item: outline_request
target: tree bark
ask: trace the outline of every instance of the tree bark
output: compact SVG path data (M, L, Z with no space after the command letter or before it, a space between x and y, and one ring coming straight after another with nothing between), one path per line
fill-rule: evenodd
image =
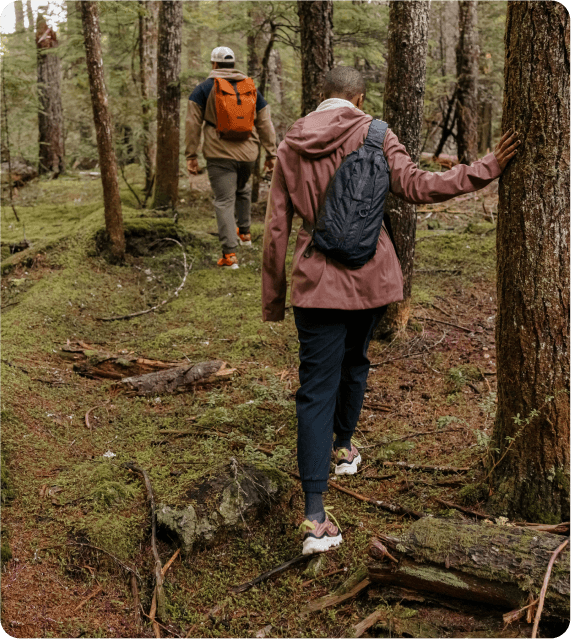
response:
M91 0L82 0L81 6L83 30L86 53L86 57L100 165L103 192L106 230L109 236L112 256L117 260L123 259L125 248L125 241L123 225L122 211L117 174L117 164L112 135L112 126L104 77L97 3Z
M27 0L26 7L28 22L28 31L32 33L34 33L34 23L33 12L31 2L31 0Z
M457 76L458 80L457 103L457 122L458 130L457 137L458 159L460 163L469 164L477 160L478 144L478 65L479 51L477 31L477 0L464 0L459 3L459 28L460 36L457 48Z
M189 390L197 382L219 371L223 365L223 361L215 360L188 366L171 368L166 370L146 374L141 376L124 378L120 382L122 387L139 395L144 395L166 393L183 392Z
M157 49L158 33L157 26L160 3L155 0L139 0L139 64L142 105L143 149L143 158L145 173L145 190L148 194L152 188L156 162L156 139L155 104L157 88Z
M176 209L178 197L179 161L180 97L181 44L182 26L182 3L178 0L165 0L160 3L158 37L158 63L157 86L158 91L157 110L157 138L156 169L153 202L153 209Z
M48 26L43 15L39 12L38 16L36 36L38 93L39 158L38 174L52 173L55 178L65 170L63 124L63 113L61 97L61 68L60 59L55 50L58 46L56 33Z
M373 539L368 553L375 561L369 565L369 576L372 581L379 581L470 600L481 601L515 608L525 605L528 595L537 596L541 588L547 565L553 552L561 543L561 536L523 528L471 523L426 517L414 522L400 538L383 535L378 537L399 563L386 563L388 555ZM549 612L557 616L569 617L569 548L559 556L552 572L546 603Z
M24 13L23 4L22 0L15 0L14 4L15 18L15 29L17 33L25 32L24 19Z
M298 0L297 6L300 25L301 52L302 88L301 113L302 117L314 110L319 106L324 76L333 66L333 0Z
M408 2L391 0L389 13L388 58L383 117L409 153L414 163L418 162L419 158L423 120L430 2L412 0ZM388 194L385 211L390 221L404 279L403 301L389 305L380 331L384 333L401 330L406 327L409 318L416 231L416 207Z
M498 401L492 448L500 450L491 459L498 467L491 469L491 485L495 493L492 501L509 516L543 523L555 523L568 518L569 500L569 191L569 15L563 5L553 2L509 2L506 26L505 94L503 108L502 131L512 127L522 135L523 143L500 179L497 236L497 285L498 311L496 324Z

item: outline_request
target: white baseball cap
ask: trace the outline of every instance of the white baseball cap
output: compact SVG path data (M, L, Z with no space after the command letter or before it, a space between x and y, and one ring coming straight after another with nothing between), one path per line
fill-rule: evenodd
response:
M234 62L235 60L234 52L228 47L222 46L213 49L211 55L211 62Z

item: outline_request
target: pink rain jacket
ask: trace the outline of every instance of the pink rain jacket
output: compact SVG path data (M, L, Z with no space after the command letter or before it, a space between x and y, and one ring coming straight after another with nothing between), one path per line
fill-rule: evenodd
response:
M268 200L263 248L262 291L263 319L267 321L283 321L286 302L286 252L294 214L314 225L315 216L330 180L343 158L364 143L372 117L348 106L310 113L293 124L279 148ZM403 299L403 283L401 269L391 241L383 226L375 256L359 270L351 270L316 250L307 258L304 253L312 238L302 227L298 231L292 266L291 285L291 304L298 307L355 310L379 307ZM384 151L390 170L390 190L396 196L415 204L441 202L482 188L500 175L501 170L493 152L469 166L459 165L444 173L423 172L413 162L395 134L389 129L385 136Z

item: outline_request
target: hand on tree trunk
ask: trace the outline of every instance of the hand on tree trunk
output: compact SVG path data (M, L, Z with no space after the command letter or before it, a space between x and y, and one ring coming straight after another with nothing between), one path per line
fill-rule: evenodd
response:
M508 163L517 151L517 147L521 144L521 140L519 138L519 133L509 129L502 137L494 151L495 156L502 171L503 172Z

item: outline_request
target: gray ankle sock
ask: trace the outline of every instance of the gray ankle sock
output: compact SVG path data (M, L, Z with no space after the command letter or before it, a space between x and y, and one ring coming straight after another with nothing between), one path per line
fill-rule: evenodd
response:
M323 523L326 517L323 504L322 493L305 493L305 517L311 521L316 521L319 523Z

